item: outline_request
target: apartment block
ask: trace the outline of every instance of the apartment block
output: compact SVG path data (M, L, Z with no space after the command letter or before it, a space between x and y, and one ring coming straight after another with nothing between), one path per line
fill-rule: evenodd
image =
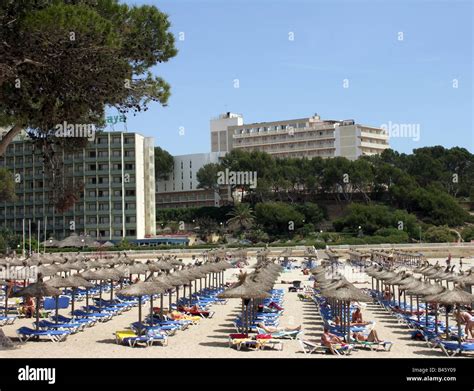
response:
M209 163L218 163L223 154L219 152L214 152L210 153L192 154L174 156L174 168L167 180L158 179L156 182L156 208L163 208L195 207L206 206L220 206L228 200L228 189L221 189L217 192L212 189L202 189L198 188L199 182L196 175L200 168Z
M15 202L0 202L0 226L10 229L18 234L22 233L24 220L28 227L30 220L34 233L38 223L41 227L41 240L45 235L59 240L70 235L73 230L79 234L86 234L99 240L144 239L156 234L154 147L154 139L134 133L124 132L104 132L96 134L95 140L88 143L87 147L71 154L63 154L62 159L64 164L62 175L66 178L72 178L74 183L84 183L84 190L71 210L59 214L48 198L50 192L44 170L41 152L34 149L33 144L26 136L19 137L9 146L5 156L0 157L0 167L5 167L20 179L15 185L17 198Z

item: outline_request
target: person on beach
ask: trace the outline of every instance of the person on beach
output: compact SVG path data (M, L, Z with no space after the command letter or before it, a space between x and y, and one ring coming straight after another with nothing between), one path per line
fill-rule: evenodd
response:
M451 254L449 254L447 259L446 262L447 267L449 268L451 264L451 256L452 258Z
M473 333L474 325L474 319L472 315L467 311L461 311L456 317L457 322L461 324L465 324L465 330L466 338L469 339L469 335L471 335L471 338L474 338L474 331Z
M360 322L352 322L351 321L350 326L356 326L354 327L361 326L366 326L370 324L370 322L366 322L362 321ZM341 324L341 320L339 316L337 314L334 319L334 323L336 326L340 326Z
M364 323L363 320L361 309L358 306L354 312L353 311L351 322L354 323Z
M33 298L29 296L27 296L24 302L24 303L21 304L20 308L20 312L26 314L24 315L28 318L32 318L34 314L35 310L35 304Z
M335 350L333 345L336 344L340 344L344 346L344 341L340 338L334 334L330 333L328 328L324 328L324 331L322 336L321 337L321 345L326 346L330 350L333 355L337 354Z
M361 332L354 332L353 334L353 338L358 341L367 342L374 342L379 343L383 342L383 341L379 339L378 335L375 329L372 329L369 334L366 336Z
M383 300L391 300L392 296L392 295L389 289L387 288L384 292L383 298L385 299Z

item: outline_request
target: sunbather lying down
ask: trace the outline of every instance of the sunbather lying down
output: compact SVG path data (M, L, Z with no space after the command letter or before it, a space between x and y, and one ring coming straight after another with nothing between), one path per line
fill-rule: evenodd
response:
M354 332L353 334L353 338L358 341L367 342L371 342L382 343L385 341L380 340L377 333L375 329L374 329L370 331L370 332L367 336L365 335L361 332Z
M289 327L283 328L279 327L267 326L263 323L259 323L258 326L266 332L272 334L270 333L285 332L297 331L301 330L301 327L303 326L300 325L296 327Z

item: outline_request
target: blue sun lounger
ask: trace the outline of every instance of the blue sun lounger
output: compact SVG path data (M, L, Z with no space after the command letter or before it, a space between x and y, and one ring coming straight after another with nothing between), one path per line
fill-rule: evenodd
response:
M34 330L30 328L26 327L21 327L16 331L20 341L25 342L29 340L34 337L48 337L51 341L56 342L61 342L65 340L70 333L71 335L70 331L60 330Z
M80 310L75 310L73 314L76 317L90 319L95 319L104 322L109 320L112 319L112 314L108 313L91 312L87 312Z
M269 334L273 337L271 338L280 339L287 339L285 338L292 339L297 339L302 332L301 330L282 331L274 332L269 333L257 326L256 329L258 334Z
M460 344L456 341L438 341L439 343L438 345L445 354L449 357L453 357L464 352L467 352L474 353L474 343L470 342L463 342Z
M85 324L81 323L54 323L46 320L42 320L38 322L38 327L42 330L67 330L71 332L72 334L83 330L85 326Z
M152 325L146 325L142 323L138 322L135 322L131 324L131 329L135 331L136 333L140 335L144 333L144 332L153 331L157 333L162 333L170 336L174 335L179 328L178 326L174 325L159 325L159 324L151 326Z
M0 316L0 326L9 325L13 324L18 317L16 316Z
M76 323L83 324L87 327L91 327L95 325L97 321L97 320L90 318L74 318L76 319L66 317L62 315L58 315L57 317L52 315L51 319L55 322L57 318L57 321L61 323Z

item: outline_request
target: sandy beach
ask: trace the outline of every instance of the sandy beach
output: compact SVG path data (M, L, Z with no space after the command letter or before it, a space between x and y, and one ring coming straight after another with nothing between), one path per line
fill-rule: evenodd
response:
M123 357L132 358L255 358L260 357L277 358L336 357L325 354L305 355L297 340L283 340L283 350L266 349L257 351L238 351L228 347L228 334L235 332L232 322L240 311L241 299L231 299L225 304L216 304L211 308L216 314L210 319L202 319L198 325L194 325L183 331L179 331L169 339L168 346L136 347L121 346L115 343L115 332L126 328L138 319L138 308L135 307L105 323L99 323L93 327L69 336L65 342L55 343L48 341L29 341L12 350L0 350L0 357L21 358L117 358ZM354 351L350 357L359 358L413 358L444 357L441 351L428 348L424 342L411 340L409 330L404 326L399 324L394 317L375 304L369 303L363 311L365 320L374 320L380 338L394 343L390 352L378 352L361 349ZM280 320L279 327L302 325L304 333L303 338L318 343L323 329L323 324L313 301L300 301L295 293L288 293L289 284L277 283L274 288L283 288L285 292L283 305L285 310ZM358 288L370 287L369 277L345 266L345 274ZM308 281L308 276L304 276L299 268L281 274L278 282L285 281L301 280L303 285L312 285L312 281ZM12 325L4 326L2 331L16 342L16 329L22 326L32 327L33 319L19 319ZM226 270L225 277L227 281L236 281L239 269L234 268ZM150 307L146 305L143 307L144 315ZM254 265L255 259L250 261L249 270ZM75 308L79 308L85 302L79 302ZM62 310L63 315L67 315L67 310ZM431 264L437 260L431 259ZM466 264L466 268L473 266Z

